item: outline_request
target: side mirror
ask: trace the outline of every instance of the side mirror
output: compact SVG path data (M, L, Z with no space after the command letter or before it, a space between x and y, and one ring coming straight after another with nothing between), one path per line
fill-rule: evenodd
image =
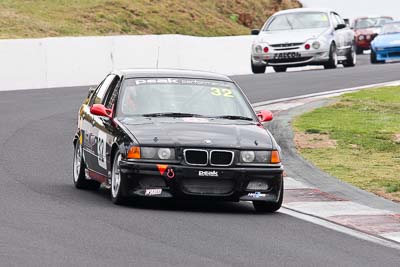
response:
M258 35L260 32L260 30L258 29L252 29L251 31L251 35Z
M335 29L336 30L338 30L346 28L348 26L345 24L338 24Z
M103 117L112 118L112 109L107 109L104 105L100 104L93 104L91 108L90 109L90 113L94 115Z
M267 110L263 110L258 112L257 113L257 117L259 118L260 122L265 122L272 121L273 119L273 115L271 111Z

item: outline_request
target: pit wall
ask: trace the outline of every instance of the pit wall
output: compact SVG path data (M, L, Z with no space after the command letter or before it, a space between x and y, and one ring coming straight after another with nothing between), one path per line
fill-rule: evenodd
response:
M99 83L107 73L114 69L129 68L171 68L200 70L216 72L230 75L251 73L250 64L250 55L253 36L213 37L198 37L178 35L144 35L140 36L81 37L0 40L0 91L9 90L46 88L71 86L90 85Z

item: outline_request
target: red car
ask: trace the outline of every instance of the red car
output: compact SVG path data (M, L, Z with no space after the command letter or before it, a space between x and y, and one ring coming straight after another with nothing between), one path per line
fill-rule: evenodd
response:
M370 50L370 45L372 41L379 33L382 25L386 24L385 23L393 21L393 17L383 16L378 17L363 17L355 19L354 22L353 27L355 34L356 54L362 54L364 50Z

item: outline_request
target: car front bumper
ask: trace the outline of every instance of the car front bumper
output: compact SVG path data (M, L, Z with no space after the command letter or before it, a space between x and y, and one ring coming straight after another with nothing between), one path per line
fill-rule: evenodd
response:
M372 39L367 39L369 40L358 40L356 41L356 45L359 49L360 48L367 50L370 49L370 44L371 46Z
M148 163L134 162L127 160L123 160L120 164L120 169L127 181L129 195L143 197L170 198L209 198L234 201L263 201L276 203L283 190L283 168L281 165L273 167L204 167L186 166L178 164L160 165L153 163ZM213 174L214 176L203 176L199 175L200 172L208 174ZM219 176L215 176L216 172Z
M282 52L275 51L267 53L252 53L252 61L253 65L258 66L292 66L292 67L308 65L317 65L325 63L329 60L329 49L320 49L318 50L314 50L310 51L306 50L280 51ZM285 54L288 53L299 53L301 57L293 58L275 58L280 54Z
M374 49L376 52L377 60L380 61L396 61L400 60L400 46L398 47L393 47L381 49Z

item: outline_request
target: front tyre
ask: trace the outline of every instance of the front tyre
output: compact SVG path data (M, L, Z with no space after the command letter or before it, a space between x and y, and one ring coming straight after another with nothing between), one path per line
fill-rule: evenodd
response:
M338 65L338 60L336 44L332 43L330 49L329 55L329 59L327 63L324 66L325 69L336 69Z
M87 180L85 176L85 170L86 166L83 158L83 152L81 144L78 142L76 142L74 151L73 170L73 181L76 188L81 189L88 189L95 190L99 188L101 184L96 181L91 180Z
M120 172L120 162L122 157L119 151L114 156L112 168L111 187L111 199L114 204L120 205L125 204L128 202L127 186L127 180L125 175Z
M381 61L377 60L377 56L375 51L372 49L371 48L370 60L372 64L375 64L384 63L384 61Z
M283 185L283 178L281 186L278 200L276 203L272 203L261 201L253 201L253 206L256 212L259 213L271 213L276 211L280 209L282 205L283 199L284 188Z
M356 64L356 53L354 45L351 48L351 49L348 53L346 57L346 61L343 62L343 66L346 67L354 67Z
M254 65L252 62L251 64L252 72L255 74L260 74L265 73L266 69L266 66L260 66Z

